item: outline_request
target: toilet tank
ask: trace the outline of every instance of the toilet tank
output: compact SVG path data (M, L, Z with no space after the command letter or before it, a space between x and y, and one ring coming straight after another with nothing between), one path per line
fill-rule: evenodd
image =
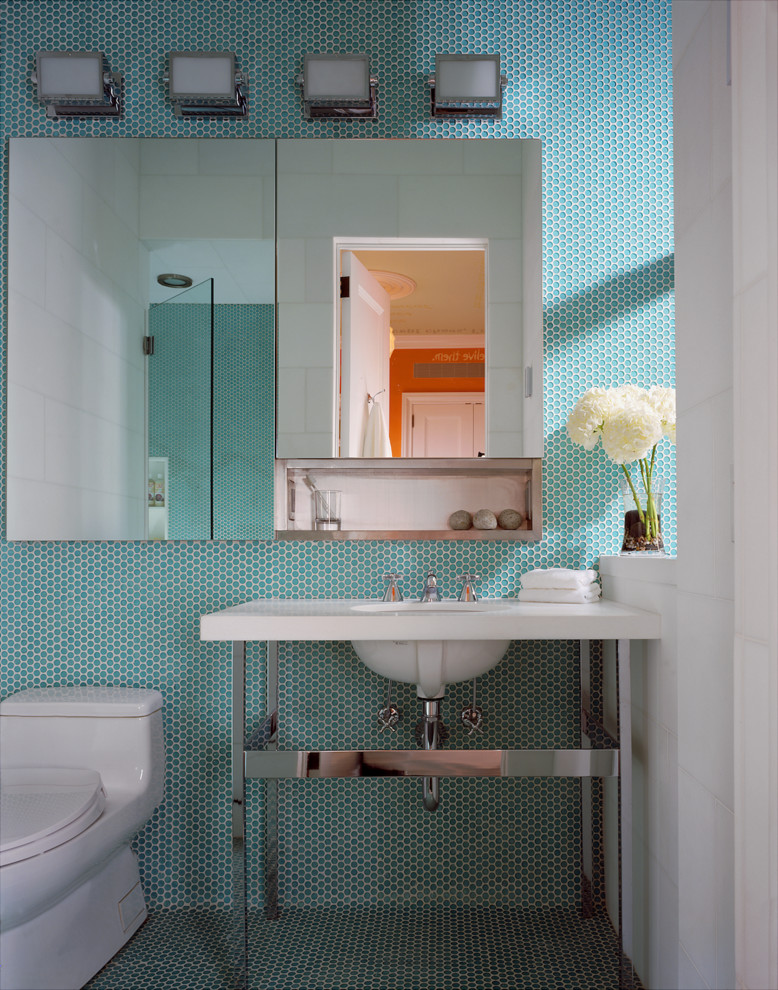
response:
M162 720L163 697L157 690L101 686L31 688L10 696L0 703L0 759L4 765L92 768L100 773L107 793L116 788L142 792L157 803L162 799L164 775L164 746Z

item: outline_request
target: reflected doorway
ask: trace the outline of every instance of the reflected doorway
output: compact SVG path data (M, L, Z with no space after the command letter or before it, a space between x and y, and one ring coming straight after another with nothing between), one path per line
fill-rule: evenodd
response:
M486 272L488 242L484 239L389 239L336 241L336 264L341 283L339 314L339 368L337 394L339 457L478 457L486 454L486 349L487 345Z
M408 392L403 395L402 420L403 431L402 456L407 457L439 458L480 457L485 456L485 406L483 393L422 393Z

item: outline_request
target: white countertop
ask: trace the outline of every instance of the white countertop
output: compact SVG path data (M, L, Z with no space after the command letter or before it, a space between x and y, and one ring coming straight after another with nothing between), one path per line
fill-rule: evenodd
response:
M353 606L378 605L377 600L261 599L201 616L200 635L201 640L279 641L420 640L461 639L559 640L594 639L658 639L661 635L661 618L658 614L605 600L586 605L538 604L521 602L511 599L490 600L506 607L497 611L432 612L428 614L387 612L375 613L355 610Z

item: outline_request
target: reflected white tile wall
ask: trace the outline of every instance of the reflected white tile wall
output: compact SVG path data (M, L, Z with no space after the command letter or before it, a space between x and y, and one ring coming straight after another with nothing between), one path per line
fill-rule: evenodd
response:
M259 177L233 176L229 182L222 185L214 184L212 176L179 174L174 176L145 175L141 184L140 233L142 238L201 237L206 230L213 237L256 237L263 225L263 179Z
M213 175L246 176L268 176L272 178L275 172L275 149L272 142L258 141L241 141L218 139L197 141L198 169L201 174Z
M296 367L315 367L332 369L334 364L334 331L333 320L334 316L331 305L319 303L285 303L279 307L279 320L283 319L284 335L279 335L278 352L278 360L279 368Z
M157 175L178 176L198 174L199 161L197 143L179 140L145 138L140 144L140 171L145 176Z
M15 143L16 149L24 149L18 154L12 154L9 171L12 195L40 217L46 220L47 226L79 250L82 243L82 219L84 204L84 185L76 170L58 150L52 139L18 139ZM16 237L12 231L10 237Z
M33 391L11 382L8 389L9 406L16 410L16 414L9 422L8 455L7 468L9 476L13 478L42 481L45 476L45 399L39 392Z
M126 540L136 539L134 534L144 525L145 501L109 493L100 493L98 498L94 492L81 488L73 488L9 477L8 492L18 506L15 525L21 532L36 532L36 539L48 540L52 539L79 540L85 531L95 535L90 539L101 540L115 539Z
M140 273L145 254L138 247L138 150L136 141L84 142L51 139L14 141L11 154L12 206L9 219L9 395L8 429L9 437L8 538L45 538L38 528L42 518L52 523L65 518L67 505L88 525L79 535L97 539L122 533L124 539L141 538L144 532L144 369L142 352L144 289Z
M443 176L437 177L413 176L400 178L399 187L399 223L401 236L468 237L464 232L487 232L490 237L511 238L521 226L521 201L515 194L516 178L497 176ZM484 197L483 191L488 181L490 196Z
M16 253L9 259L9 269L13 274L14 290L40 306L45 305L45 263L46 227L42 220L27 206L13 195L9 199L8 219L9 229L14 231L14 249Z

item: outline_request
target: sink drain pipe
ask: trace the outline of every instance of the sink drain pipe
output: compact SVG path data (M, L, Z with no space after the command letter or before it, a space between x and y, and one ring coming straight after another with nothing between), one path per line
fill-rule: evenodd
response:
M436 750L442 747L448 735L448 731L440 717L440 699L423 699L423 716L416 728L417 744L424 750ZM431 813L438 808L440 799L440 777L427 776L422 778L422 793L424 808Z

